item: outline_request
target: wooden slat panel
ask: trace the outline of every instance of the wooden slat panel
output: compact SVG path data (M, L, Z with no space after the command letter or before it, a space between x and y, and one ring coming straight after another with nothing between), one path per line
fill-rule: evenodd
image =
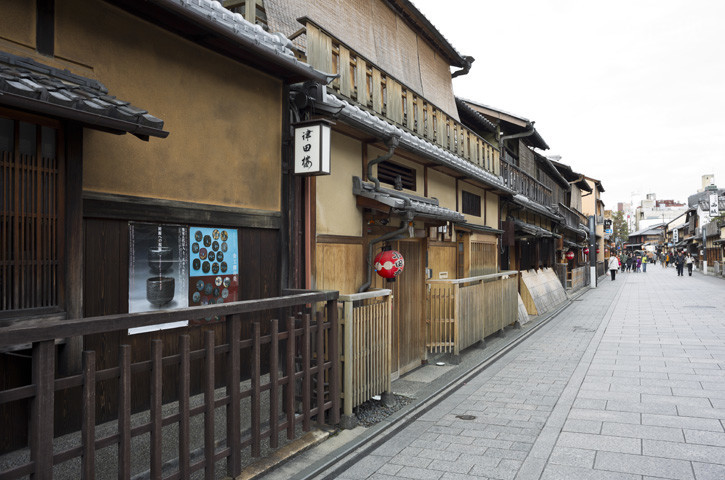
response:
M338 72L340 75L339 81L340 89L340 93L348 98L352 98L353 87L352 84L353 82L350 70L350 51L340 44L339 49L339 53L340 71Z
M382 83L382 77L381 72L377 69L373 69L372 74L372 107L375 112L379 114L383 114L383 97L381 81Z

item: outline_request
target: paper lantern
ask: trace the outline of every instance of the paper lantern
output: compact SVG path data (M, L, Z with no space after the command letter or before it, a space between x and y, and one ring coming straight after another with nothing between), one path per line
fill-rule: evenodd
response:
M573 260L575 256L575 253L571 250L569 250L566 254L566 258L569 260Z
M397 277L404 270L404 260L402 254L395 250L386 250L379 253L374 260L374 268L377 274L384 278L389 279Z
M597 255L598 254L600 253L600 249L598 247L596 250Z
M589 253L589 248L587 247L588 248L584 248L583 253L586 255L590 254Z

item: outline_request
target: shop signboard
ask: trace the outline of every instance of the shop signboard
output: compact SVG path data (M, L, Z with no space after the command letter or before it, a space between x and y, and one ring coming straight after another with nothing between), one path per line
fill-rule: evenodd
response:
M719 215L719 211L718 194L711 194L709 197L709 215L712 217L716 217Z

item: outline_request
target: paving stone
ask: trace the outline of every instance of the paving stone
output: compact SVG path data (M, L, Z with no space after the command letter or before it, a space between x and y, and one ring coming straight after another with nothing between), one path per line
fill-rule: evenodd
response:
M645 439L641 441L644 455L660 457L672 459L679 459L711 463L725 464L725 449L720 447L685 443L679 443Z
M640 439L634 438L579 433L569 432L562 432L556 445L566 447L579 448L591 450L638 454L641 452L641 443Z
M719 432L723 432L723 427L717 419L689 417L685 416L659 415L655 415L644 413L642 415L642 425L648 425L663 426L687 429L712 431Z
M685 441L688 443L717 446L725 447L725 433L717 432L710 432L699 430L691 430L685 429L684 432ZM667 440L663 438L659 438L662 440Z
M594 468L597 469L631 474L635 474L672 479L685 480L694 479L692 468L689 461L675 460L664 458L609 452L598 452L595 461Z
M692 462L693 469L697 480L720 480L725 479L725 465L709 463Z
M540 480L642 480L640 475L591 469L564 465L548 464L544 470Z
M619 423L603 422L601 432L604 435L627 437L645 439L643 438L679 442L685 441L682 429L657 426L625 424Z
M568 447L561 447L557 446L553 450L549 459L549 462L553 464L590 468L593 466L596 453L595 451Z

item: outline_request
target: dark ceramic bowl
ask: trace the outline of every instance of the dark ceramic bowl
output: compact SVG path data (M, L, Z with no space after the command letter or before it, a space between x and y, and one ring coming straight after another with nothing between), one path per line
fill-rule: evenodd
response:
M171 277L153 277L147 279L146 291L147 299L152 305L159 307L169 303L174 298L175 288L175 279Z
M159 274L166 272L170 269L173 264L173 252L171 248L162 246L162 247L155 246L148 249L148 264L152 273Z

